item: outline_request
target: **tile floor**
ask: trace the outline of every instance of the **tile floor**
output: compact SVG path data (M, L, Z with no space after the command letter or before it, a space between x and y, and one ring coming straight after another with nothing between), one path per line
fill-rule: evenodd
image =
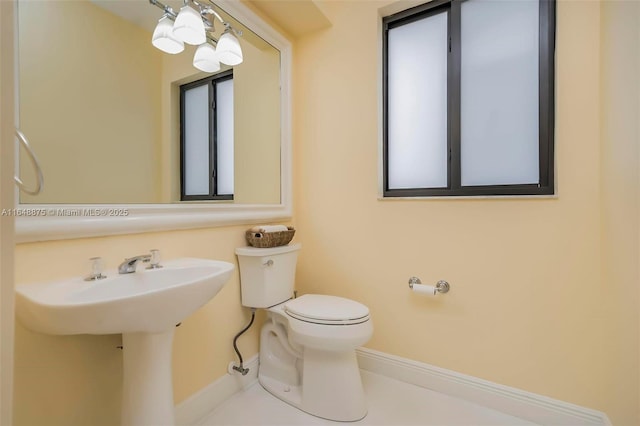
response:
M366 425L394 426L409 425L422 425L509 426L534 425L534 423L462 400L366 371L362 371L362 378L369 405L368 415L359 422L351 423L355 426ZM278 426L293 425L305 426L310 425L344 425L351 424L328 421L309 415L281 401L264 390L257 382L247 389L235 395L215 409L198 424L202 426L224 426L228 425L247 426L270 425Z

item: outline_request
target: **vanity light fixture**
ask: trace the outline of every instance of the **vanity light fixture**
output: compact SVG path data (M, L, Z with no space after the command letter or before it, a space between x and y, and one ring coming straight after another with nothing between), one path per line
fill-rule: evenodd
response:
M235 29L218 14L211 6L203 4L195 0L184 0L184 5L177 14L170 6L162 4L159 0L148 0L151 4L164 10L164 14L157 24L152 37L152 44L159 49L167 53L175 54L184 51L184 43L198 45L192 64L199 70L212 73L220 70L220 62L230 66L239 65L243 60L242 50L236 35L242 36L242 32ZM225 29L219 40L213 37L214 26L209 17L211 15L222 23Z

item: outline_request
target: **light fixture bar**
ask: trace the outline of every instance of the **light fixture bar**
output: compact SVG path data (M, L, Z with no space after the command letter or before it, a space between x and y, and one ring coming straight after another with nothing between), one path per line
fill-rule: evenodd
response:
M207 11L206 13L212 14L222 23L226 25L228 25L222 18L212 7L208 6L204 9Z
M164 4L157 0L149 0L150 4L151 4L163 10L165 14L166 14L171 18L172 18L174 21L177 16L177 13L169 6Z
M225 29L230 29L235 35L239 36L243 36L243 31L235 28L221 17L219 13L215 11L215 9L211 6L215 4L209 0L210 5L204 5L195 0L190 0L197 6L201 7L202 14L211 14L222 23L225 27Z

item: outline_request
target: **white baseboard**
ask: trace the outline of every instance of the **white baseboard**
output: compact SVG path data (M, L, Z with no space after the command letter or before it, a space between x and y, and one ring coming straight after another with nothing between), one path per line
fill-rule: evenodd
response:
M259 360L258 355L256 355L243 364L249 371L244 377L239 373L232 374L228 373L199 391L180 403L175 408L175 413L176 425L180 426L195 425L204 418L220 404L238 392L249 387L257 381Z
M546 426L563 425L592 425L611 426L610 421L605 413L484 380L434 366L361 347L357 352L359 368L448 395L463 399L517 417Z

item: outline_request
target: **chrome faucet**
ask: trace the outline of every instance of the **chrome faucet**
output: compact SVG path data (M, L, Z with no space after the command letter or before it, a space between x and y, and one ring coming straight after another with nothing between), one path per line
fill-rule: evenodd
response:
M118 269L119 274L124 274L135 273L136 271L137 264L139 261L147 263L151 260L151 254L146 254L144 255L140 255L125 259L119 266Z

